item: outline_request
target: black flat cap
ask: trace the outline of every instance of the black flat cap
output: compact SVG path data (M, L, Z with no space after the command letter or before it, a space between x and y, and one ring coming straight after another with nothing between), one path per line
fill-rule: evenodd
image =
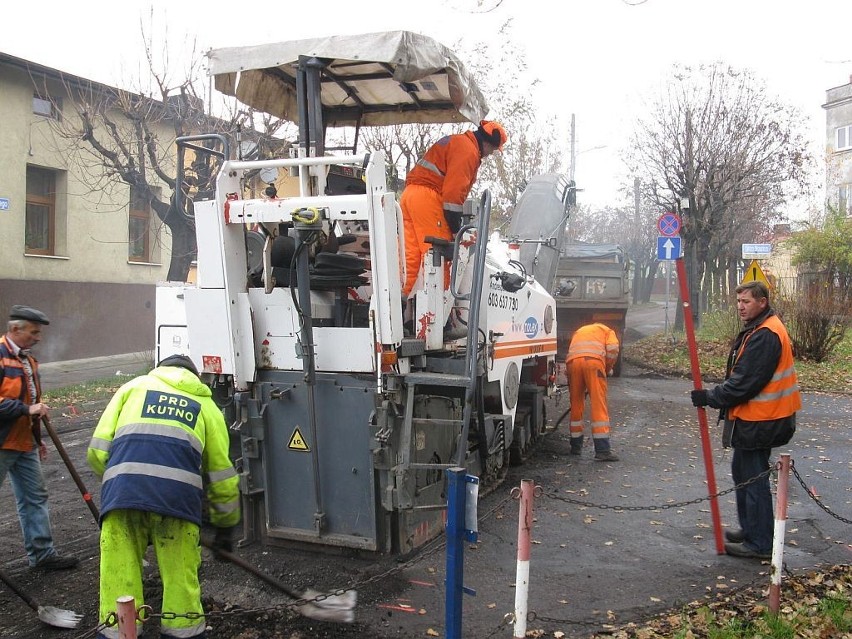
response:
M45 314L38 310L27 306L19 305L14 305L11 309L9 317L10 320L23 320L35 323L47 325L50 323L48 318Z

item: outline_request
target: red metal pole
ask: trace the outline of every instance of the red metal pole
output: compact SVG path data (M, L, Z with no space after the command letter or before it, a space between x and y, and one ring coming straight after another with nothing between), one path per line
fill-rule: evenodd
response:
M706 411L705 407L698 407L697 412L708 490L717 554L725 554L718 501L715 496L717 492L715 476ZM675 259L679 286L683 306L684 324L688 345L693 383L696 390L702 390L702 381L691 306L685 266L683 258Z
M769 610L774 614L779 613L781 579L783 563L783 551L786 528L788 497L788 488L790 469L790 453L783 453L781 457L776 499L775 521L771 567L771 580L769 592Z
M520 490L519 519L518 528L515 613L513 639L523 639L526 635L528 608L529 569L531 541L531 533L533 525L533 513L534 484L533 480L522 480Z

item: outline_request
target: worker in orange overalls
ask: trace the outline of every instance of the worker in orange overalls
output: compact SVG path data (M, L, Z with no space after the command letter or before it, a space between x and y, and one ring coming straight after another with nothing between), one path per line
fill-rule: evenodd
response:
M571 340L566 361L570 400L570 454L579 456L582 450L584 425L585 395L588 391L591 405L591 419L592 435L595 451L595 461L618 461L618 457L610 449L610 424L607 403L607 377L611 374L617 360L619 351L619 343L615 331L600 322L578 327Z
M432 246L424 240L428 235L450 241L461 226L462 207L476 179L481 161L496 150L501 150L507 139L505 129L497 122L483 120L476 130L454 135L445 136L431 146L407 176L405 188L400 201L404 221L406 274L403 284L403 296L408 298L420 272L423 256Z

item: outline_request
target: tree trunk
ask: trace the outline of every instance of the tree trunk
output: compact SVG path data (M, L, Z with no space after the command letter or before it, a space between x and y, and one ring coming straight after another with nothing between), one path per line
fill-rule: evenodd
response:
M150 202L158 216L169 229L172 237L172 242L169 269L167 276L167 281L174 282L186 282L192 262L197 256L197 244L193 219L177 211L173 197L168 204L155 199Z

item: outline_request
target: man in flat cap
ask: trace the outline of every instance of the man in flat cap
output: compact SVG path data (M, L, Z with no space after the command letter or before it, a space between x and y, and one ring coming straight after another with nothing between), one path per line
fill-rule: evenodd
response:
M41 438L40 418L48 415L48 406L42 402L37 362L28 350L40 341L42 326L50 324L47 316L39 310L25 306L16 305L11 308L6 335L0 337L0 450L0 486L8 473L12 485L30 567L48 570L60 570L76 567L78 558L59 556L54 548L47 504L47 492L40 464L46 457L47 450Z

